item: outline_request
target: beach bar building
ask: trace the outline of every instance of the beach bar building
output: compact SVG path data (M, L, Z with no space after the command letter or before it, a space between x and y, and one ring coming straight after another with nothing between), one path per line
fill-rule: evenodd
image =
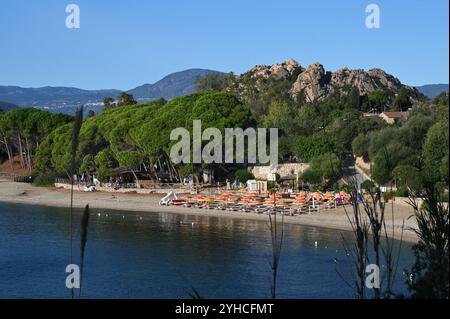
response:
M273 181L273 176L277 176L279 181L293 187L295 186L295 183L299 175L303 174L310 167L308 163L285 163L283 164L279 164L275 166L254 166L251 171L255 178L257 182L257 189L263 191L267 191L267 186L268 182Z

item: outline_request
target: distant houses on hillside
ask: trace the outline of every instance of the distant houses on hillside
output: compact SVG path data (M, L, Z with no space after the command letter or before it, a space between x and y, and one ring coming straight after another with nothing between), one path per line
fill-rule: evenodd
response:
M381 118L387 123L389 124L393 124L398 121L403 119L407 119L410 113L408 112L383 112L378 116Z

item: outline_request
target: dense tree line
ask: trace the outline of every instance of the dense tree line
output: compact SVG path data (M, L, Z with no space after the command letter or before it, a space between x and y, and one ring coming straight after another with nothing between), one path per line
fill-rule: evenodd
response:
M10 163L12 167L13 157L18 156L22 168L26 168L31 172L33 168L34 159L36 151L42 142L53 130L61 125L71 122L74 119L68 115L57 113L51 113L32 108L15 109L5 113L0 112L0 152Z
M361 156L368 162L372 162L372 176L375 181L380 184L394 183L405 192L407 188L422 189L426 182L439 182L448 187L449 178L448 167L449 141L448 94L443 93L432 101L416 106L407 120L373 131L368 134L360 133L352 142L353 153L357 156Z
M102 113L84 121L80 131L78 154L76 160L80 175L84 173L92 174L96 172L100 180L107 181L112 174L112 169L119 167L127 169L133 172L142 171L152 178L157 178L160 171L167 172L172 180L180 180L182 174L186 174L196 169L190 164L175 166L169 159L170 149L177 141L170 141L170 134L173 129L180 127L187 128L192 133L193 120L202 120L202 128L213 127L223 130L228 127L240 127L245 128L257 125L248 108L239 102L237 98L228 93L213 93L198 93L174 99L168 102L160 100L141 105L134 104L111 108ZM67 174L70 157L69 140L70 142L71 123L57 129L46 138L40 147L36 159L36 169L38 174L42 176L63 176Z

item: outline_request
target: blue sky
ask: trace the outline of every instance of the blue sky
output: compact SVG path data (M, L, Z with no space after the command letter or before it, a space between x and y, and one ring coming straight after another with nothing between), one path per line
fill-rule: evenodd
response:
M55 86L72 86L89 89L111 88L128 89L146 83L152 83L172 72L190 68L204 68L241 73L257 64L270 64L293 58L304 66L319 61L330 71L344 66L367 69L379 67L394 75L406 84L417 85L432 83L449 83L449 33L448 0L405 0L373 1L369 0L319 1L209 0L176 1L142 0L115 1L97 0L0 0L0 85L17 85L26 87ZM365 27L366 7L370 3L377 3L381 11L381 29L369 29ZM68 3L78 4L81 11L81 29L67 29L65 8Z

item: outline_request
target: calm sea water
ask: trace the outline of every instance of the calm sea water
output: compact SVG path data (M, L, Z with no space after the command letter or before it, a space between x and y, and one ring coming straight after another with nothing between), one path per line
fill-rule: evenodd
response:
M83 298L187 298L194 287L204 298L268 298L270 293L270 262L271 251L269 231L266 222L171 214L149 214L99 210L92 209L86 254ZM0 298L69 298L69 292L65 285L65 268L68 263L68 209L0 203ZM345 283L343 278L351 282L351 261L343 249L341 235L348 237L350 233L323 228L285 225L285 240L282 253L278 282L278 298L353 298L353 291ZM402 270L412 264L411 244L403 243L397 279L397 291L404 291L405 275ZM79 257L79 235L74 238L75 263ZM75 233L78 234L81 212L77 211L74 217Z

